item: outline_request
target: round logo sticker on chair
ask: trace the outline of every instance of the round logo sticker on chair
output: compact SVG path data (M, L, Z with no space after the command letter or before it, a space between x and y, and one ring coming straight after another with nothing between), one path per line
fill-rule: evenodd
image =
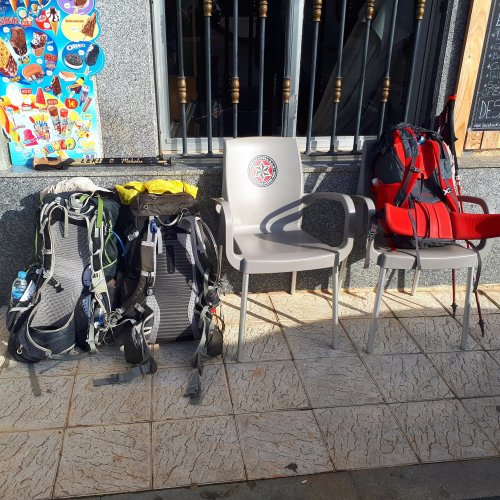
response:
M266 187L272 184L276 179L278 170L276 162L270 157L266 155L257 155L249 162L248 169L248 176L252 183L259 187Z

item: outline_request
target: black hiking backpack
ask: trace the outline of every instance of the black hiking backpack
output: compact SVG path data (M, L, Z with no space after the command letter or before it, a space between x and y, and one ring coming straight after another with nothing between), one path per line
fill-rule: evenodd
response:
M86 351L97 351L96 346L106 342L111 331L104 325L103 318L111 312L113 299L107 285L114 280L118 253L113 228L119 212L119 205L113 194L102 191L82 192L60 192L45 195L37 215L35 243L36 260L27 270L28 289L19 301L11 301L7 315L7 326L10 333L8 347L11 357L17 361L32 363L48 358L63 358L77 346Z
M180 340L196 339L200 342L193 356L193 367L196 371L191 380L186 395L195 398L200 396L203 358L217 356L222 353L224 327L220 311L219 284L216 275L216 246L214 238L207 226L196 213L195 199L188 193L151 194L146 192L138 194L129 205L122 205L117 230L125 244L126 252L119 264L115 302L116 307L110 318L119 336L123 334L125 356L128 362L132 358L145 368L126 374L116 374L106 379L95 381L96 385L123 382L140 373L149 373L152 357L146 344L165 343Z

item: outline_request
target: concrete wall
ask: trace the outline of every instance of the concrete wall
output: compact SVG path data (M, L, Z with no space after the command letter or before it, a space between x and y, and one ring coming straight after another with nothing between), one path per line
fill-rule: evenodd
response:
M107 56L107 65L97 79L104 151L105 156L149 156L158 154L157 127L150 8L149 0L124 0L120 3L96 0L101 15L102 35L99 40ZM199 187L202 215L216 232L217 218L210 198L221 195L222 168L220 162L212 161L209 166L203 162L186 162L171 168L110 167L73 169L59 173L36 173L24 168L0 172L0 303L4 303L9 295L11 283L17 272L30 262L33 252L34 217L38 204L38 192L44 187L68 176L87 175L106 188L133 179L148 179L159 177L182 179ZM436 109L440 109L447 94L454 87L470 0L450 0L441 63L442 79L436 83L435 96ZM305 163L304 186L306 192L331 190L352 194L355 190L358 172L356 163L339 165L309 160ZM500 163L495 157L472 162L463 161L463 182L467 194L489 197L496 211L500 211L500 199L497 192L500 185ZM333 243L341 227L337 224L338 213L322 204L306 211L304 219L305 227ZM352 255L345 285L351 287L372 287L376 284L377 270L373 265L369 271L362 270L363 247L360 242ZM290 275L252 276L250 287L253 291L287 289L290 281ZM298 288L304 289L327 288L330 283L329 270L299 273ZM499 244L495 243L493 251L484 264L482 283L500 283ZM420 284L429 286L448 284L450 272L424 272ZM240 276L225 264L225 279L228 290L240 288ZM390 286L408 286L411 281L411 273L397 272L392 277Z
M180 179L198 186L202 216L217 235L218 218L211 198L221 196L222 173L221 164L202 169L190 167L149 169L127 167L118 173L103 169L75 169L55 175L20 172L0 178L0 272L0 303L5 303L10 292L10 285L18 270L22 269L33 259L33 241L35 213L39 204L38 193L42 188L70 175L86 175L105 188L133 179L146 180L159 177ZM351 194L355 192L358 175L358 167L332 166L328 164L322 164L312 167L306 166L304 170L304 192L325 191L337 191ZM322 202L316 206L307 209L304 215L304 227L320 238L332 244L340 242L342 227L342 217L338 207ZM466 194L486 197L491 201L493 211L500 212L500 198L498 194L500 183L500 168L485 167L463 168L463 183ZM361 239L350 257L345 286L353 288L373 287L377 282L378 270L373 264L368 271L363 269L364 247ZM288 290L291 275L285 274L255 276L251 278L250 287L252 291ZM324 289L330 286L330 269L298 273L298 289ZM493 250L483 264L482 283L500 283L499 251L500 243L495 242ZM450 281L450 271L430 271L422 273L421 286L447 285ZM241 284L240 275L225 262L224 267L224 279L227 290L238 290ZM411 286L412 272L394 272L389 287ZM463 274L459 273L460 281L463 282Z

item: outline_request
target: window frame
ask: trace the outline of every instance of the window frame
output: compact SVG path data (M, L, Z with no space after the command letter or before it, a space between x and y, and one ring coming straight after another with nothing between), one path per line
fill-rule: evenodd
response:
M164 154L182 154L182 137L170 137L170 115L167 58L167 14L164 0L152 0L151 8L152 18L151 26L153 38L153 49L160 152ZM305 0L289 1L289 14L286 28L287 52L286 71L291 78L290 99L283 118L289 136L296 137L300 150L305 150L306 136L296 136L300 74L300 67L302 60L302 39L305 4ZM421 113L425 81L425 76L429 73L429 69L424 67L426 56L432 48L432 26L431 19L435 18L438 8L439 0L430 0L425 11L422 28L423 35L420 39L418 51L425 55L417 60L414 85L410 99L410 123ZM208 137L187 137L187 150L189 154L206 154L208 147ZM330 136L312 136L311 141L311 152L328 152L330 145ZM348 152L352 150L353 135L337 136L337 150ZM222 153L226 137L212 137L213 153ZM366 140L376 138L374 135L360 136L360 145Z

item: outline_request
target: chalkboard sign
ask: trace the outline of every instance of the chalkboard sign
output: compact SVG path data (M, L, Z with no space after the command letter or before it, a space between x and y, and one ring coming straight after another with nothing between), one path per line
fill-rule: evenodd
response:
M500 0L493 0L483 50L478 76L475 99L471 118L470 129L475 130L500 130Z

